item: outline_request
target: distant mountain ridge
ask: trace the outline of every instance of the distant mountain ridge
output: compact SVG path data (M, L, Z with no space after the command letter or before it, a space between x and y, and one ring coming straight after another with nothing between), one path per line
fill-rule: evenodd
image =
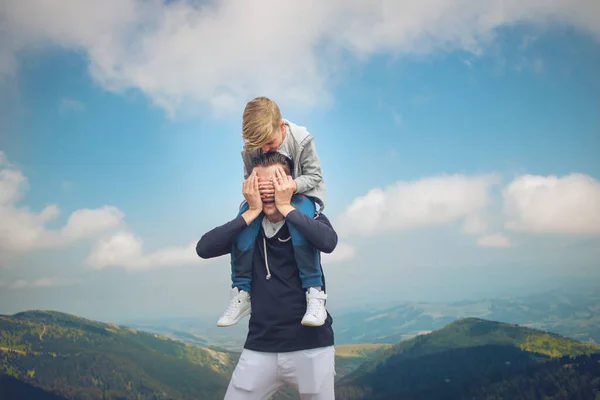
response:
M333 312L333 325L337 344L354 344L371 343L394 344L421 334L440 329L456 320L471 317L483 318L489 320L512 323L556 333L582 341L600 344L600 287L596 285L590 287L561 289L520 297L487 299L449 303L399 303L395 305L383 307L368 307L359 311L343 312L337 311ZM247 323L241 323L225 330L216 327L216 318L175 318L144 321L124 322L122 324L203 346L208 346L237 351L242 346Z
M494 321L512 323L556 333L582 341L600 344L600 289L597 285L583 288L556 289L543 293L519 297L488 299L450 303L401 303L390 307L340 314L335 317L336 340L340 343L396 343L420 334L440 329L454 321L470 317L476 317Z

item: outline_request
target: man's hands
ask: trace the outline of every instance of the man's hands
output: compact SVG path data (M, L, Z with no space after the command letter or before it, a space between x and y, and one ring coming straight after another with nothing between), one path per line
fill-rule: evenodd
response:
M291 204L291 198L295 190L296 184L292 177L286 174L282 167L278 167L275 171L275 173L272 179L274 190L275 203L278 210L285 216L295 208Z
M263 205L259 188L258 178L257 173L253 171L247 179L243 183L242 188L242 192L244 197L248 203L249 207L247 211L242 214L242 216L248 225L256 218L259 216L262 211Z

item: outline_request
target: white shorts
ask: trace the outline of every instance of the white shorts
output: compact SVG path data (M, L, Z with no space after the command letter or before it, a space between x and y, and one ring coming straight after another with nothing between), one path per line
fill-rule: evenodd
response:
M287 384L296 389L301 399L322 400L334 400L335 354L334 345L320 348L282 353L276 353L258 352L244 349L233 373L224 400L259 400L267 399L274 394L283 386Z

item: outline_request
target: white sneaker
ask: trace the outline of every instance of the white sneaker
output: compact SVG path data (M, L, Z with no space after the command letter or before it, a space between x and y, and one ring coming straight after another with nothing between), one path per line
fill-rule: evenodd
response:
M217 326L221 327L225 327L237 324L240 320L251 313L251 309L250 296L248 292L235 288L231 288L231 299L226 311L222 315L217 322Z
M306 293L307 303L307 309L305 314L301 322L304 326L319 326L323 325L327 317L327 312L325 306L325 301L327 296L324 292L317 289L310 287Z

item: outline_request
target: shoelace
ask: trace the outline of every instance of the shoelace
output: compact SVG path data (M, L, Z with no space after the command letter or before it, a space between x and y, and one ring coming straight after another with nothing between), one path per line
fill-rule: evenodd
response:
M235 314L235 313L238 309L241 303L240 299L238 297L237 301L233 302L231 302L226 310L223 314L223 316L231 317L231 316Z
M308 300L307 309L307 314L315 315L316 316L321 306L321 300L319 299L312 298Z

